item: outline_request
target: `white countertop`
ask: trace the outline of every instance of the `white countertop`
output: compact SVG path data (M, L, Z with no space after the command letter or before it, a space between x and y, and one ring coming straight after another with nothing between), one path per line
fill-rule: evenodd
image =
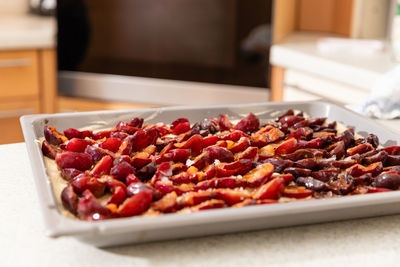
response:
M23 14L8 14L0 13L0 50L32 49L45 48L51 48L55 47L56 41L56 20L52 17L43 17L35 15Z
M317 39L324 37L338 37L330 35L317 33L296 32L278 44L272 46L270 53L270 62L274 65L292 69L299 70L325 78L357 87L369 91L372 83L382 75L390 70L399 63L394 62L389 49L387 47L384 51L373 54L367 55L343 53L322 53L317 50Z
M38 201L26 149L23 143L0 145L0 171L1 175L0 188L0 238L2 246L0 253L0 266L157 266L345 266L397 266L400 259L400 215L389 216L284 228L190 239L160 242L147 244L101 249L82 243L72 238L51 239L44 235L44 227L39 209Z

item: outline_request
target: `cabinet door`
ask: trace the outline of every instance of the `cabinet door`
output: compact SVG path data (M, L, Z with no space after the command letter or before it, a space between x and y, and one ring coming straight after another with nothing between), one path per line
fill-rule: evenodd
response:
M39 95L39 86L38 63L38 53L33 50L31 51L6 51L0 52L0 102L4 97L15 99L19 97L30 97Z
M17 142L23 142L24 140L22 132L19 121L20 116L39 112L39 100L27 100L25 101L13 102L5 101L0 101L0 144L12 143Z

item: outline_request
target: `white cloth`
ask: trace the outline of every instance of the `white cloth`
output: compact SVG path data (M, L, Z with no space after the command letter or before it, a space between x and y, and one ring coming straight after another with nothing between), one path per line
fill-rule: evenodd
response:
M400 65L387 73L373 84L371 93L365 102L360 107L362 113L367 116L382 119L392 119L400 117Z

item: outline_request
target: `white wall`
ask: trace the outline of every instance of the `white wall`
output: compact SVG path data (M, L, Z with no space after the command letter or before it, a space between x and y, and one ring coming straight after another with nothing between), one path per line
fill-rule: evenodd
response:
M4 14L13 13L25 13L28 11L29 1L30 0L0 0L0 13Z

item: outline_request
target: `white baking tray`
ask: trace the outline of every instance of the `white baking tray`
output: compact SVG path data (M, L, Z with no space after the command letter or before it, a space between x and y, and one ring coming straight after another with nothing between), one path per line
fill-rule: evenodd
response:
M98 246L109 246L207 235L313 223L400 213L400 191L350 196L332 199L324 199L296 202L201 211L196 213L188 214L170 214L152 217L139 217L121 218L95 222L91 222L76 220L65 217L59 212L50 181L46 173L42 152L37 140L43 136L43 126L47 124L54 126L60 131L70 127L79 128L90 126L95 129L112 127L121 120L128 120L136 116L145 118L145 122L162 122L169 123L179 117L187 117L192 123L224 113L234 118L239 118L252 112L259 116L260 120L268 120L274 118L288 109L302 110L314 117L328 117L329 121L337 121L349 126L355 127L356 132L364 136L368 133L373 133L377 135L384 146L397 144L400 135L373 121L332 103L315 101L308 102L259 103L238 105L226 105L191 107L173 107L153 109L142 109L118 111L104 111L73 113L32 115L21 117L21 123L34 176L47 233L50 237L73 236L85 242Z

